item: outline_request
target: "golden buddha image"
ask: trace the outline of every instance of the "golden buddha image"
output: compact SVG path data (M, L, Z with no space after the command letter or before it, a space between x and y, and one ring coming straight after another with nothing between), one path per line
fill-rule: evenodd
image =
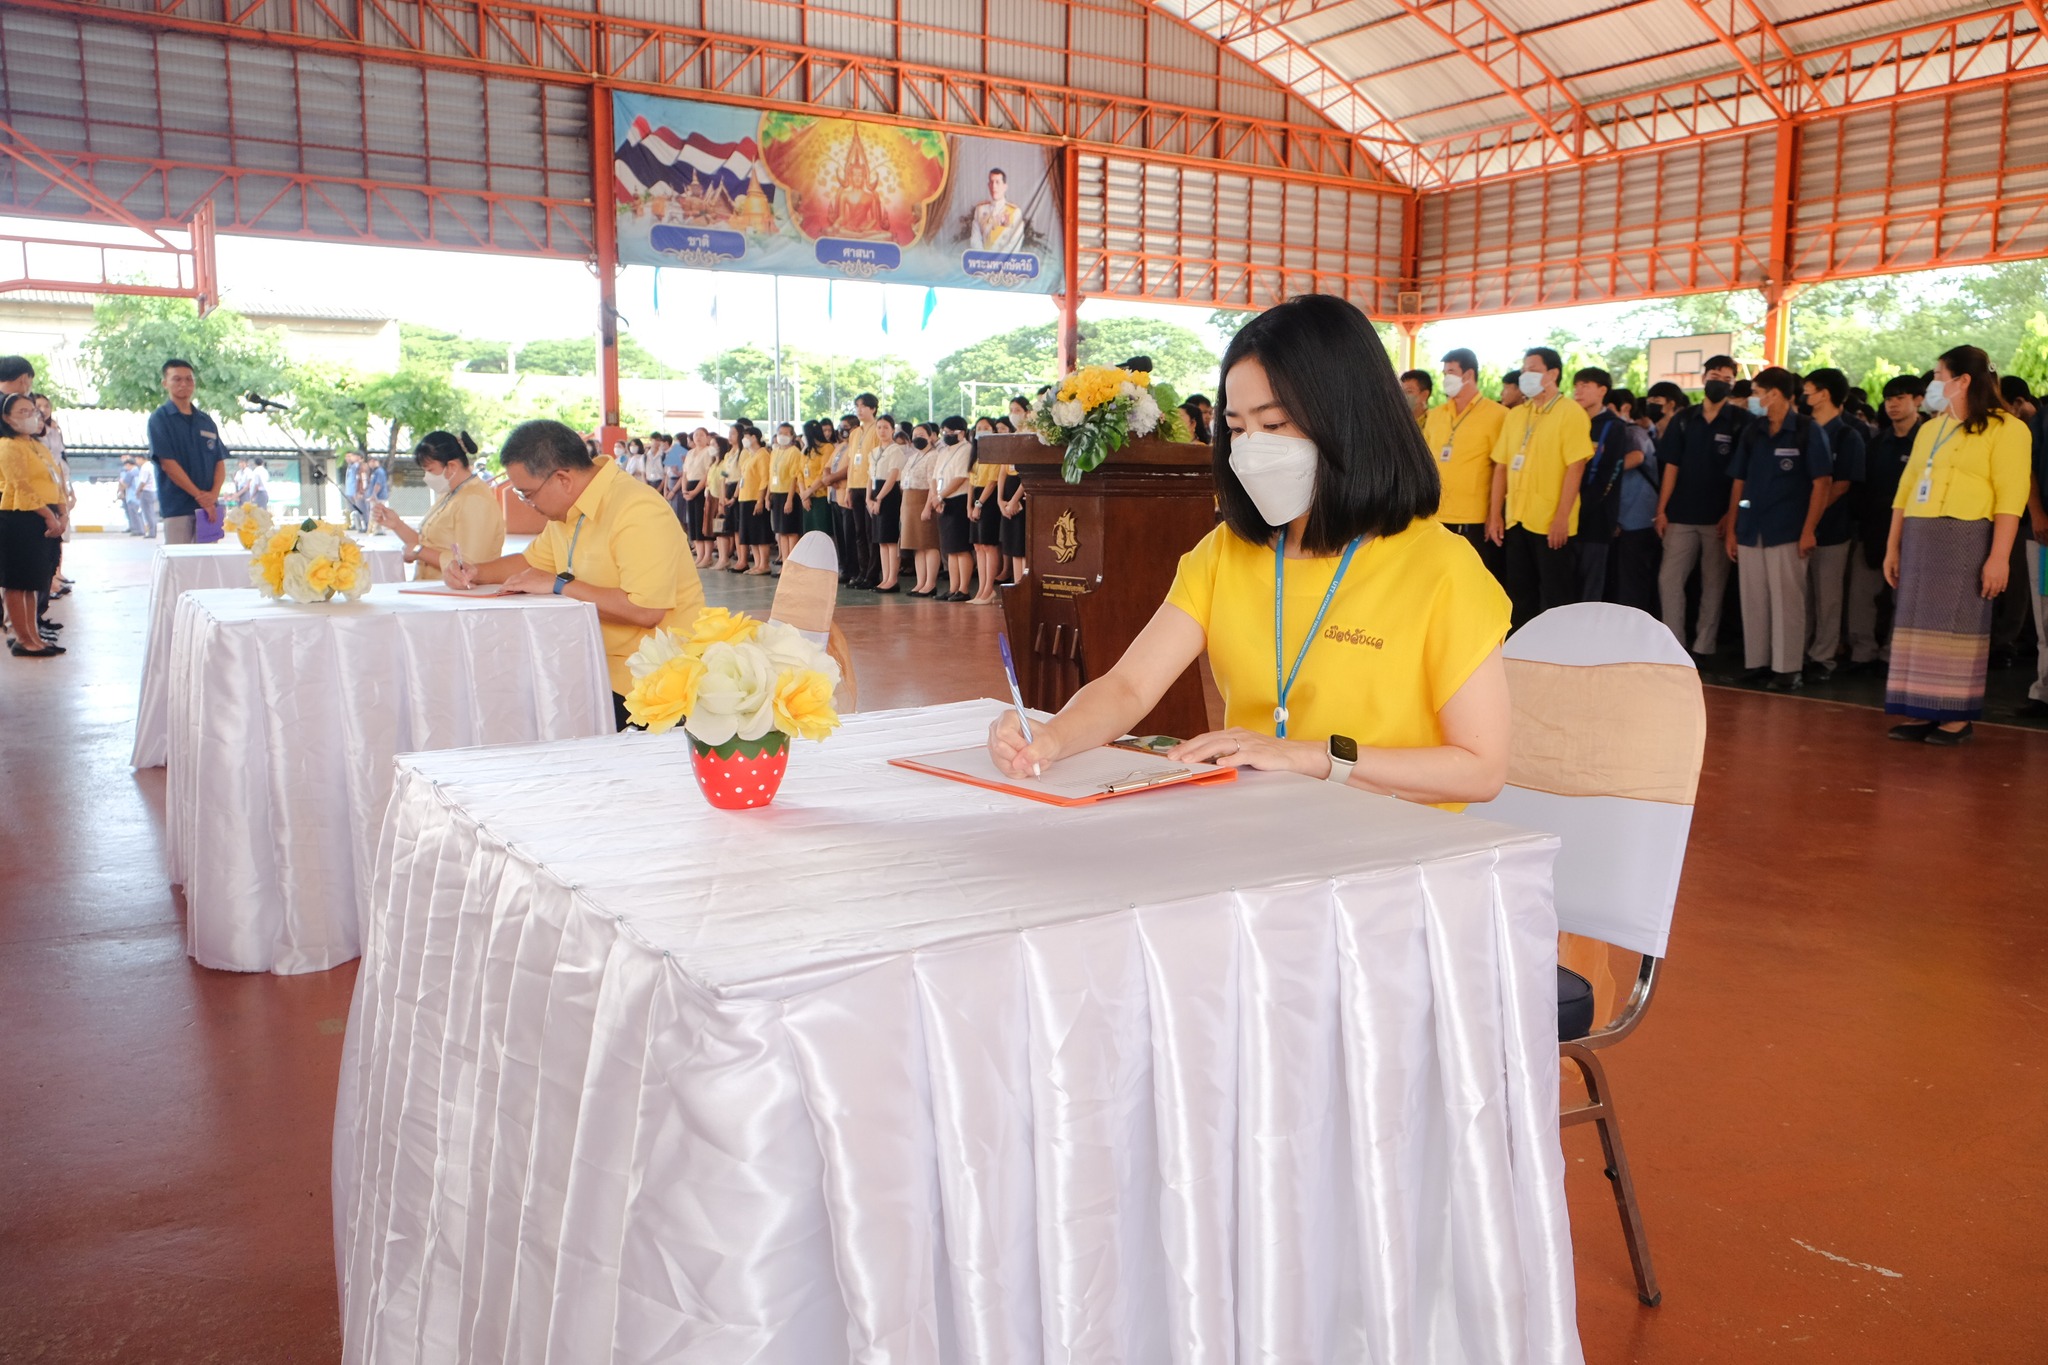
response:
M771 114L763 116L760 135L762 158L774 182L789 195L788 217L806 237L913 243L921 233L928 205L944 186L947 150L943 136L926 130L894 128L805 115Z

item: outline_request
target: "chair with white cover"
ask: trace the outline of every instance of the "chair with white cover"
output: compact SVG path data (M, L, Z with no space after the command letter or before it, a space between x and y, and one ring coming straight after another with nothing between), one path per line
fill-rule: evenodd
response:
M833 618L838 586L838 558L835 544L827 533L815 530L804 534L786 559L770 610L769 619L790 625L817 644L822 645L842 670L839 693L843 700L842 709L850 713L858 711L858 685L847 641Z
M1597 1053L1633 1033L1650 1005L1668 938L1695 800L1705 738L1704 698L1697 667L1663 623L1632 607L1587 602L1546 611L1508 638L1503 653L1514 712L1507 784L1495 800L1467 808L1476 816L1558 835L1561 845L1554 871L1559 930L1643 955L1629 998L1615 1018L1595 1029L1593 994L1588 980L1560 966L1560 1055L1577 1066L1585 1081L1588 1103L1560 1115L1563 1127L1591 1121L1599 1133L1642 1303L1655 1307L1661 1300L1610 1087Z

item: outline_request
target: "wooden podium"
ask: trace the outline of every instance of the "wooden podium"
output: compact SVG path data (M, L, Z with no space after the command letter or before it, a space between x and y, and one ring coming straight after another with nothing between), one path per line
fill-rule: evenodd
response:
M1205 444L1173 442L1151 437L1133 440L1075 485L1061 479L1062 448L1042 444L1034 434L995 434L976 437L977 461L1015 467L1026 491L1027 572L1002 594L1007 628L1027 705L1054 712L1084 684L1110 670L1163 602L1182 556L1216 525L1211 448ZM1133 732L1189 737L1210 729L1199 668L1191 666Z

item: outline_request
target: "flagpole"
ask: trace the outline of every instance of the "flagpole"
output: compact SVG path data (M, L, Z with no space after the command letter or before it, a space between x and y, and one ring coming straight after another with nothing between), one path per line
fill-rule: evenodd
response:
M780 274L773 276L774 340L775 358L774 390L770 397L767 414L772 425L787 419L780 410L783 390L783 372L782 349L780 334Z

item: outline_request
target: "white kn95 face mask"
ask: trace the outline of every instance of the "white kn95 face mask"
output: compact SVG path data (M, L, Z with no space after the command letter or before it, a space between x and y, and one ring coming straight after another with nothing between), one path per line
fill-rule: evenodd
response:
M1308 510L1313 499L1319 449L1311 439L1260 431L1232 436L1229 458L1230 466L1268 526L1283 527Z

